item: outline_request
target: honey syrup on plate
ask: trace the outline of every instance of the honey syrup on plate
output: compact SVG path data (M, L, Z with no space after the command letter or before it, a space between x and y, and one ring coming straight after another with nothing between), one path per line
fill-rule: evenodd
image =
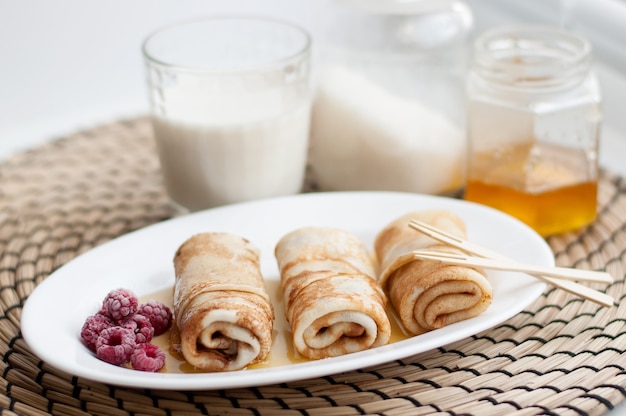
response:
M291 330L283 314L282 290L279 280L266 280L266 286L274 307L275 315L273 334L273 341L269 356L266 360L246 366L247 369L264 368L287 365L312 361L300 355L295 349L291 336ZM172 351L170 338L172 333L171 329L152 339L151 343L162 349L166 354L166 360L165 365L161 372L172 373L203 373L185 361L183 357ZM152 299L162 302L173 310L173 288L169 288L141 297L140 303ZM389 316L392 330L389 344L410 338L402 329L389 305L387 312Z
M597 178L590 178L587 167L588 162L585 155L580 151L553 145L532 143L524 143L505 150L474 154L470 160L471 170L465 189L465 199L487 205L509 214L526 223L541 235L546 236L579 228L594 221L597 214Z

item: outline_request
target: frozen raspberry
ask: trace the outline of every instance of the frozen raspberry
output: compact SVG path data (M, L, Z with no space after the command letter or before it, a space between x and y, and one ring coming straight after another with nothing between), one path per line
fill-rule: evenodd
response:
M99 336L102 331L115 325L115 323L108 317L100 313L88 317L85 321L81 330L81 338L84 343L91 351L96 352L96 343Z
M162 369L165 364L166 357L164 352L158 347L153 344L139 344L132 353L130 360L133 369L142 371L153 372L157 372Z
M149 300L149 301L139 306L137 313L147 317L150 321L154 329L154 336L157 336L165 332L170 327L172 318L172 311L164 304L156 300Z
M122 327L129 329L133 331L135 335L137 344L146 343L151 341L155 332L150 320L146 317L140 314L135 313L124 320L121 324Z
M136 346L135 335L132 330L118 326L113 326L102 331L96 342L96 353L97 357L106 362L116 365L120 365L126 363L130 360L131 355Z
M138 310L138 299L133 293L125 289L117 289L108 293L103 302L101 312L118 322L129 316L133 315Z

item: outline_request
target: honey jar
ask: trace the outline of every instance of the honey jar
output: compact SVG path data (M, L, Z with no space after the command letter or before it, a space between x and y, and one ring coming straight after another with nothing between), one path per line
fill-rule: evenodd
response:
M595 221L597 208L598 150L602 117L600 88L592 67L592 47L585 38L556 26L516 25L490 29L476 38L467 84L467 119L468 151L465 199L493 207L520 219L544 236L574 230Z

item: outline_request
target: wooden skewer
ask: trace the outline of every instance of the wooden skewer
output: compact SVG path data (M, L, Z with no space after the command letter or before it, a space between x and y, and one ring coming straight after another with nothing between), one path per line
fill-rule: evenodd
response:
M547 267L524 264L510 260L501 260L450 253L421 250L411 252L416 258L428 260L440 261L445 263L477 267L496 270L523 272L529 274L546 276L568 280L607 283L613 282L611 275L605 272L593 271L570 268L558 267Z
M411 220L408 225L414 229L421 232L426 235L443 243L457 248L465 252L482 258L506 261L514 261L501 254L471 242L465 240L456 236L451 235L428 224L415 220ZM526 273L547 283L588 300L592 301L601 305L609 307L614 305L614 299L608 295L572 281L557 278L535 273Z

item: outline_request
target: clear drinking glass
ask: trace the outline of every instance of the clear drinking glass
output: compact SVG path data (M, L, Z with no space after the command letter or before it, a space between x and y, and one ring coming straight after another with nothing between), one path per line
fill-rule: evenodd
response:
M155 136L166 187L172 204L189 212L221 205L260 198L297 193L301 190L306 164L310 118L311 92L309 79L311 39L307 31L291 23L267 18L228 16L194 20L165 27L148 37L143 48Z
M468 81L467 127L469 143L468 171L465 198L497 208L524 221L543 236L575 229L590 223L596 218L597 202L598 150L602 117L600 88L592 68L591 45L585 38L557 27L528 25L516 25L491 29L476 39L473 62Z

